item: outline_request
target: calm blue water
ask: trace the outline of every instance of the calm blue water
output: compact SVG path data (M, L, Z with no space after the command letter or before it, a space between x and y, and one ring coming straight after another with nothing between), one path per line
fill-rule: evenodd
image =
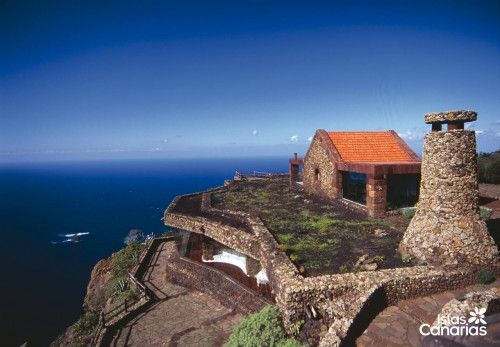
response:
M287 158L274 158L256 159L246 159L124 161L21 164L0 165L0 251L2 274L0 289L0 345L5 346L17 346L26 341L36 345L46 345L69 325L76 320L82 311L81 307L92 267L98 260L108 256L123 246L123 239L131 228L140 228L146 232L159 234L166 230L161 221L163 211L175 195L196 191L222 184L224 179L231 178L235 170L246 171L255 170L281 172L287 171ZM54 244L50 242L60 240L59 233L91 232L79 244Z

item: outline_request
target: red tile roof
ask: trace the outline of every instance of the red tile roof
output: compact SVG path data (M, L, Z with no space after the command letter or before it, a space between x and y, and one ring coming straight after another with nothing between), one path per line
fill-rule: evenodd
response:
M378 131L376 132L327 132L330 138L343 161L355 163L358 162L412 162L414 161L403 147L402 140L393 131Z

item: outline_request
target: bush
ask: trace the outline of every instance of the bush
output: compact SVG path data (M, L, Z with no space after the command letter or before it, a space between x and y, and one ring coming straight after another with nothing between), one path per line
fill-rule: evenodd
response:
M271 305L267 305L259 312L248 316L240 322L238 326L233 331L226 345L228 347L259 347L263 346L274 347L296 347L300 346L299 342L292 338L286 338L285 332L282 325L279 315L275 307Z
M480 207L480 218L485 221L490 219L491 218L492 210L488 208L482 207Z
M416 209L415 207L405 207L407 208L403 208L401 212L404 217L410 219L415 215Z
M126 276L129 271L139 262L139 257L145 246L139 243L132 243L115 254L112 258L110 266L112 274L115 277Z
M98 323L99 319L99 315L97 311L89 310L84 313L77 322L73 324L73 330L75 334L79 337L87 337L91 335L94 331Z
M478 273L478 279L481 284L488 284L492 282L495 278L492 272L486 269L482 268L481 268Z
M479 154L478 158L479 168L479 174L478 178L480 183L484 183L499 184L500 182L500 150L492 153L483 153Z
M412 259L411 255L403 255L401 258L402 262L406 264L409 264L412 260Z

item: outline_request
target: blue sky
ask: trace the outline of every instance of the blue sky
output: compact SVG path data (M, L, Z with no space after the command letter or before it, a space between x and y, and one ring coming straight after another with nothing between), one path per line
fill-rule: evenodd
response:
M422 116L428 112L462 108L477 110L480 119L471 126L477 131L479 151L492 151L500 148L500 4L496 1L363 1L293 2L252 1L112 2L53 2L42 4L19 1L3 1L0 7L0 161L79 159L285 155L294 151L305 152L309 139L319 127L329 130L368 130L393 129L404 136L411 146L420 151L423 135L427 129Z

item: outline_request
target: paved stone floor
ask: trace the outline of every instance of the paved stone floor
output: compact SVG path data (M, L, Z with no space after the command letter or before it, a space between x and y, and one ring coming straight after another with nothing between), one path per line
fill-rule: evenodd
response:
M459 298L468 292L482 288L500 287L500 279L486 286L476 285L461 289L437 294L430 296L400 301L397 305L388 307L380 313L370 324L363 334L357 339L356 344L359 347L377 346L386 347L416 347L420 346L424 337L419 332L419 326L423 323L432 324L443 306L449 301L454 298Z
M225 307L212 297L202 292L190 290L168 282L166 278L164 262L166 258L166 253L163 249L163 244L151 262L149 270L144 277L145 284L159 299L140 313L124 322L121 327L115 330L110 345L115 346L220 346L224 343L235 325L239 322L242 316Z

